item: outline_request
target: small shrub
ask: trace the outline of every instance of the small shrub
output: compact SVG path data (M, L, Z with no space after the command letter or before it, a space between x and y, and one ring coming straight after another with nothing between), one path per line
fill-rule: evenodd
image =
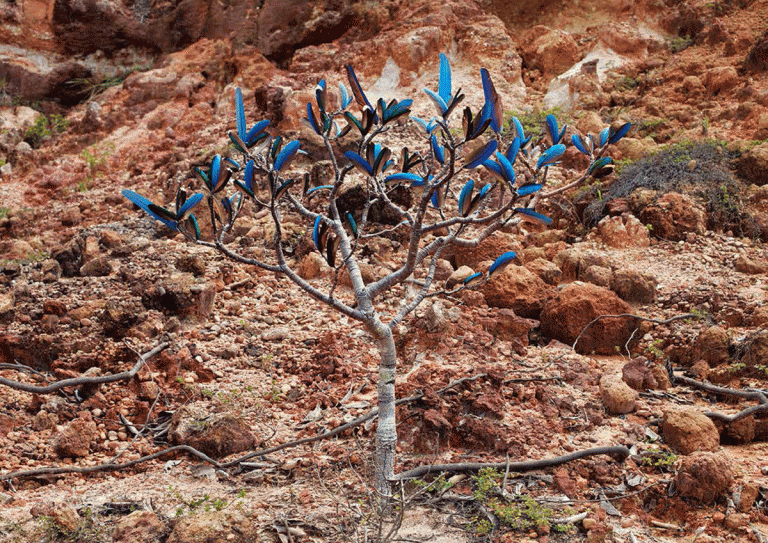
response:
M45 139L64 132L69 127L69 122L66 118L59 114L53 114L49 116L42 115L37 119L35 123L26 130L24 135L24 139L32 148L39 148L42 143Z

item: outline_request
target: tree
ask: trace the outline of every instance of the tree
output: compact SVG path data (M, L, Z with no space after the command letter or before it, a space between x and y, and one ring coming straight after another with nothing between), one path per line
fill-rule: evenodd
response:
M486 69L480 70L485 103L480 111L463 108L460 129L450 123L465 95L452 88L450 66L446 55L440 54L439 90L423 89L435 106L438 114L428 121L409 116L412 99L369 102L350 64L345 67L351 94L341 82L336 100L331 99L324 79L315 88L315 102L307 104L305 121L323 144L332 170L328 184L310 186L309 175L286 177L291 162L303 153L299 140L288 141L267 132L269 120L247 126L241 90L235 92L236 130L228 133L238 160L216 155L206 169L194 168L204 191L188 196L184 189L178 189L174 211L158 205L130 190L122 194L153 217L196 243L216 250L233 260L286 276L312 297L362 323L377 343L380 356L378 387L378 422L374 457L375 489L386 499L394 473L396 440L395 391L397 356L392 329L428 298L477 287L511 264L517 255L511 251L500 254L485 272L476 270L451 290L437 287L434 278L439 259L455 247L476 247L496 231L526 220L549 225L550 219L534 210L539 202L589 179L607 174L612 165L604 151L628 132L630 124L602 130L599 135L572 135L571 143L590 159L588 168L570 184L545 193L548 169L558 163L565 150L565 127L560 128L554 116L547 116L543 134L527 136L521 123L515 116L505 132L502 102ZM323 289L302 278L287 260L283 215L294 212L312 226L312 243L333 270ZM227 237L246 203L269 211L275 228L270 260L261 260L236 251L227 244ZM372 238L396 236L403 241L398 268L379 277L364 279L360 265L364 248ZM407 281L418 286L414 295L404 294L394 316L380 306L384 293ZM404 129L420 131L424 146L414 150L401 145L398 159L393 151ZM192 210L206 199L211 225L211 237L204 240ZM351 304L338 294L340 272L347 272L355 297ZM492 175L488 183L467 178L481 167ZM360 113L350 111L354 104Z

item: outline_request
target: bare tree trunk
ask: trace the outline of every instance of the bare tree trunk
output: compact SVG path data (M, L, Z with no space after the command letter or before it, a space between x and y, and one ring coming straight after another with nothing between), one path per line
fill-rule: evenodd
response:
M382 504L388 503L391 496L390 481L393 479L397 438L395 400L395 382L397 358L395 345L391 329L375 317L372 328L379 346L380 360L378 386L378 421L375 445L374 461L375 479L375 487L380 496Z

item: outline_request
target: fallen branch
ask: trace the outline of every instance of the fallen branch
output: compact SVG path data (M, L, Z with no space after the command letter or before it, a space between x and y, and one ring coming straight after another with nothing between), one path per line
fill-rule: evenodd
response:
M705 415L711 419L722 422L726 424L730 424L747 417L761 413L768 412L768 398L761 390L740 390L714 385L700 381L681 375L674 375L674 380L710 393L756 400L760 402L760 404L745 409L733 415L728 415L715 412L706 412Z
M421 466L399 474L394 477L393 481L416 478L435 472L457 471L459 472L476 471L487 468L494 469L504 469L508 466L510 471L519 472L533 471L559 465L590 456L603 454L617 457L621 462L629 456L629 449L623 446L605 446L588 449L549 459L525 461L509 463L505 462L493 463L469 463L441 464Z
M668 324L677 320L680 320L688 318L698 318L701 316L693 313L692 313L688 313L679 315L663 320L655 319L632 314L624 314L600 315L585 325L584 327L578 335L572 345L572 349L575 351L578 342L587 330L595 323L602 319L611 318L625 318L629 317L655 324Z
M168 341L160 344L147 353L138 355L139 360L130 370L116 374L93 377L80 377L67 379L55 382L45 386L37 386L19 382L0 377L0 383L14 389L32 393L43 394L47 394L66 387L72 387L84 385L94 385L130 379L135 376L148 359L169 346Z
M186 445L178 445L143 457L120 464L110 463L91 466L80 467L76 466L64 467L46 467L7 473L0 475L0 480L9 480L15 478L33 477L43 475L57 475L73 473L85 474L90 473L108 471L115 471L132 467L141 463L156 459L175 452L186 452L202 460L211 464L216 468L221 469L222 465L217 462L198 450Z

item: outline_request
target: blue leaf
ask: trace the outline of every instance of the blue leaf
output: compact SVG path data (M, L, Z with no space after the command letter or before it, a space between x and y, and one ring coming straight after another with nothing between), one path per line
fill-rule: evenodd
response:
M305 119L308 123L310 127L314 130L317 135L322 135L321 129L317 122L311 102L308 102L306 106L307 113L307 117Z
M521 143L521 138L515 137L511 143L507 151L506 156L510 164L514 165L515 161L520 149Z
M177 230L177 226L176 222L155 212L150 208L158 208L150 200L133 191L127 189L122 191L123 196L128 199L152 217L161 222L173 230Z
M389 175L384 180L385 183L388 183L400 181L410 181L412 182L423 181L422 176L412 173L403 172Z
M313 230L313 241L316 248L318 252L322 253L320 227L322 220L322 216L318 215L315 220Z
M493 84L487 69L481 68L481 75L485 99L485 105L483 109L483 118L490 118L491 122L490 126L492 130L498 134L502 128L503 118L503 109L501 100Z
M205 197L202 193L195 193L188 198L178 207L176 220L179 221L185 220L191 213L192 209Z
M410 118L417 122L425 131L427 134L431 134L438 126L434 119L435 118L430 119L429 123L420 118L416 116L411 116Z
M452 93L451 68L446 55L441 52L440 55L440 63L439 86L438 94L446 104L450 101Z
M631 127L631 123L627 122L614 131L611 129L608 141L609 144L614 144L616 143L625 136Z
M536 212L534 210L527 208L516 208L515 211L523 215L525 215L525 219L533 222L541 224L548 225L552 223L552 219Z
M267 134L263 132L270 123L271 122L266 119L255 124L248 132L243 140L249 148L253 147L253 146L264 138L268 136Z
M508 160L506 156L497 151L495 154L496 158L502 169L503 178L511 184L515 182L516 177L512 163Z
M373 176L373 167L362 157L357 153L353 151L348 151L343 154L347 158L369 175Z
M521 143L521 148L526 140L524 130L522 124L515 115L512 120L515 130L516 137L520 139Z
M351 101L351 97L350 97L346 88L342 82L339 82L339 86L341 106L341 110L345 110L350 105Z
M559 131L557 119L554 115L550 114L546 118L546 123L548 132L553 145L560 143L565 134L566 129L568 125L564 125L562 131Z
M467 161L462 168L466 169L470 169L478 166L482 164L496 151L498 144L497 140L493 139L488 141L485 145L480 146L468 155L466 159Z
M433 134L430 140L432 149L435 157L440 164L444 164L445 158L443 148L442 146L438 144L436 136Z
M215 192L218 184L221 177L221 159L220 155L216 154L212 160L209 170L209 190L211 193Z
M300 140L295 140L283 146L284 147L277 156L274 161L274 166L275 170L279 171L283 169L289 162L292 157L294 157L300 146Z
M238 87L235 91L235 108L237 132L242 141L246 141L246 123L241 89Z
M602 147L606 145L608 141L608 139L610 132L610 127L607 127L600 131L599 137L600 147Z
M466 288L467 287L476 283L483 279L483 273L479 272L476 272L467 277L463 280L463 284Z
M559 144L549 147L545 152L541 154L537 163L537 170L545 166L551 165L556 162L562 156L566 149L564 144Z
M588 150L586 145L579 134L572 134L571 140L574 146L583 154L587 156L591 156L591 152Z
M504 253L496 259L490 267L489 266L488 275L489 279L494 275L504 270L516 257L516 253L512 251L509 251Z
M442 115L447 111L448 106L446 102L439 94L435 93L429 89L425 88L423 90L429 97L433 102L439 114Z
M478 207L482 200L489 192L494 185L490 183L484 186L478 193L477 195L473 197L469 206L467 213L467 215L472 214Z
M316 100L321 116L325 116L326 106L326 83L324 79L320 80L315 90Z
M531 194L540 190L543 185L539 184L528 184L520 186L516 189L516 193L520 196L525 196Z
M482 165L485 167L500 180L504 181L504 172L502 166L498 162L494 160L488 159Z
M473 191L474 187L474 180L470 179L464 186L461 191L459 195L458 202L458 209L460 214L465 217L469 214L470 210L471 200L471 195Z

